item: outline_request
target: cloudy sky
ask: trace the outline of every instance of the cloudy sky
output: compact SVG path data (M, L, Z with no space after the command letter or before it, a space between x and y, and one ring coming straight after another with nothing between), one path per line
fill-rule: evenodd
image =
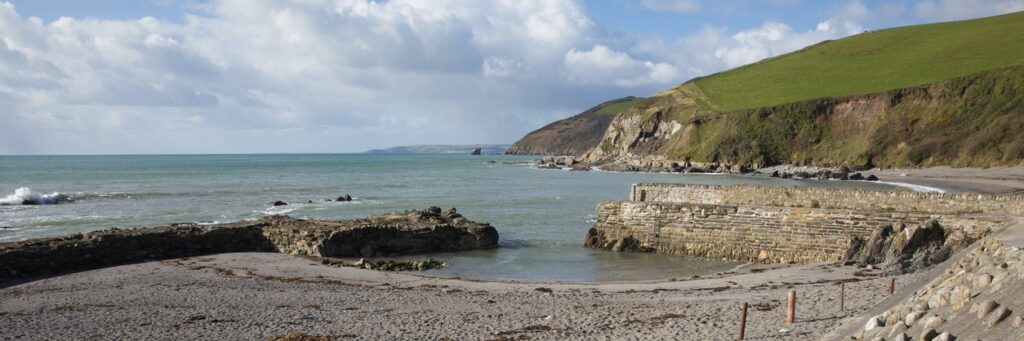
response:
M809 0L462 0L221 0L199 1L147 0L0 0L0 154L236 153L305 152L357 152L372 148L411 144L509 143L550 121L572 115L602 101L630 95L646 96L693 78L798 49L823 40L839 38L867 30L911 24L972 18L1024 10L1024 0L813 1Z

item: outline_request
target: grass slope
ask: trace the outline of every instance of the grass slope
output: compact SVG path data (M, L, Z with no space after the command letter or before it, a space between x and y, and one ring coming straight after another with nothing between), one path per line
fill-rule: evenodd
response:
M506 150L506 154L521 155L581 155L597 146L610 123L616 115L642 101L642 98L628 97L605 102L574 116L554 122L534 131L529 133Z
M818 44L798 51L692 81L710 100L717 111L725 112L769 106L816 98L865 94L932 83L997 68L1024 64L1024 11L1000 16L964 21L903 27L869 32L839 40Z

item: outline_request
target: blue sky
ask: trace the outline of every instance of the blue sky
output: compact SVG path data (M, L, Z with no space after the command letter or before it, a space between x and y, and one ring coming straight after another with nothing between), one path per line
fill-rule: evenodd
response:
M902 0L898 1L716 0L507 0L485 1L453 0L218 0L196 1L146 0L0 1L0 108L0 154L223 153L250 152L349 152L405 144L508 143L550 121L572 115L604 100L631 95L648 96L692 78L785 53L828 39L837 39L867 30L930 22L966 19L1024 10L1024 0Z

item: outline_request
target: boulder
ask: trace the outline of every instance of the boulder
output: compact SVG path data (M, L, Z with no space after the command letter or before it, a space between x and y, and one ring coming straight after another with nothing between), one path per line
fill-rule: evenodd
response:
M880 179L877 176L873 175L868 175L865 179L865 180L870 181L877 181Z
M851 176L850 174L848 180L864 180L864 178L862 174L858 173L853 173Z
M1011 314L1011 311L1005 307L1002 306L997 308L989 314L989 316L986 322L986 326L992 327L1001 322L1007 317Z
M270 204L272 206L284 206L288 205L286 202L278 200L279 201L275 201Z

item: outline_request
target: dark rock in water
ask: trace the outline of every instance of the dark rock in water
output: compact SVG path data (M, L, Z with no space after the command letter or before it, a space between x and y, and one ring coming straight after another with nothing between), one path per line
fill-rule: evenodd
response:
M849 176L849 180L864 180L864 178L862 174L858 173L853 173L853 174Z
M773 172L768 175L771 177L777 178L781 176L780 175L779 171L775 170L776 171L771 171Z
M357 261L352 263L348 263L343 261L336 261L322 258L321 263L325 265L341 267L352 267L366 269L385 271L423 271L446 267L448 264L432 259L428 259L425 261L402 261L384 260L375 262L366 260L362 258Z
M494 160L489 160L485 161L485 164L494 164L497 162Z
M787 172L783 172L781 176L781 178L785 179L789 179L793 177L793 175L791 173Z
M481 155L482 153L482 148L475 148L471 153L471 155Z
M800 171L799 171L795 173L794 172L793 177L803 179L807 179L812 177L808 172Z
M278 200L271 203L271 206L284 206L288 205L286 202Z
M346 194L345 196L339 196L335 201L339 202L343 202L352 201L352 197L350 195Z
M422 217L419 211L398 212L371 216L363 219L343 220L313 220L297 219L284 216L270 216L257 220L213 225L177 224L145 228L97 231L70 236L36 239L0 244L0 282L10 278L75 271L154 260L188 257L231 252L273 252L316 257L359 257L365 255L392 255L458 251L474 249L492 249L498 246L498 233L492 226L470 221L463 217L451 218L441 216L439 207L422 211L438 213L428 217ZM409 264L414 269L425 269L435 265L431 264Z
M548 163L544 164L538 165L538 168L541 169L559 169L561 168L557 165L553 163Z
M313 200L311 200L311 199L306 202L309 204L315 203L313 201Z
M874 175L870 175L866 177L865 180L870 181L877 181L880 179L876 176Z

